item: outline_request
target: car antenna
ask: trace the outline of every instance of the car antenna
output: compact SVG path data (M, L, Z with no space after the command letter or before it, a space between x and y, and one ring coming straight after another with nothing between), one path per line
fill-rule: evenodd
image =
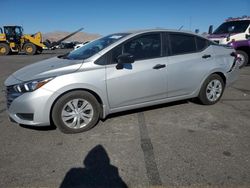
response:
M179 31L183 28L183 24L178 30Z

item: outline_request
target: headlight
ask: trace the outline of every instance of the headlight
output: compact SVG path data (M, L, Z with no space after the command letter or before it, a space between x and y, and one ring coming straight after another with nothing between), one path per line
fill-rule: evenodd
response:
M29 81L24 83L18 84L13 87L16 92L20 93L31 92L41 87L53 79L54 78L48 78L44 79L41 79Z

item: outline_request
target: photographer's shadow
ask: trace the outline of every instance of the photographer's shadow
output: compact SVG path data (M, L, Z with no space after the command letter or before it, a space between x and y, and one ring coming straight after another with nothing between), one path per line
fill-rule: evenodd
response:
M110 164L110 160L106 151L101 145L98 145L91 150L83 161L85 168L73 168L67 172L61 184L60 188L76 187L91 188L126 188L127 186L123 181L119 175L118 168Z

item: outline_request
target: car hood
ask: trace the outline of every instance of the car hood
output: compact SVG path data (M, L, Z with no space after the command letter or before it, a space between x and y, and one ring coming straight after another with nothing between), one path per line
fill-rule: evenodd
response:
M209 39L213 39L216 38L216 39L220 38L224 38L228 37L229 34L225 33L227 34L212 34L208 36ZM231 33L230 36L232 36L236 34L237 33Z
M83 62L83 60L73 60L63 59L56 57L48 59L26 66L12 74L5 82L5 85L11 85L10 80L13 80L13 76L16 80L22 81L21 82L33 80L43 78L53 77L65 74L68 74L77 71L81 66Z

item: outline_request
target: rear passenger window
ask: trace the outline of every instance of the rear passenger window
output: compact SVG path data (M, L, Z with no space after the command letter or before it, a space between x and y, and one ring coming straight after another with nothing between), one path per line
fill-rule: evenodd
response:
M197 51L201 51L205 49L208 45L208 41L205 39L198 37L196 37Z
M170 41L171 47L172 55L176 55L190 53L196 52L196 50L195 37L190 35L180 34L170 34L169 37L170 37Z

